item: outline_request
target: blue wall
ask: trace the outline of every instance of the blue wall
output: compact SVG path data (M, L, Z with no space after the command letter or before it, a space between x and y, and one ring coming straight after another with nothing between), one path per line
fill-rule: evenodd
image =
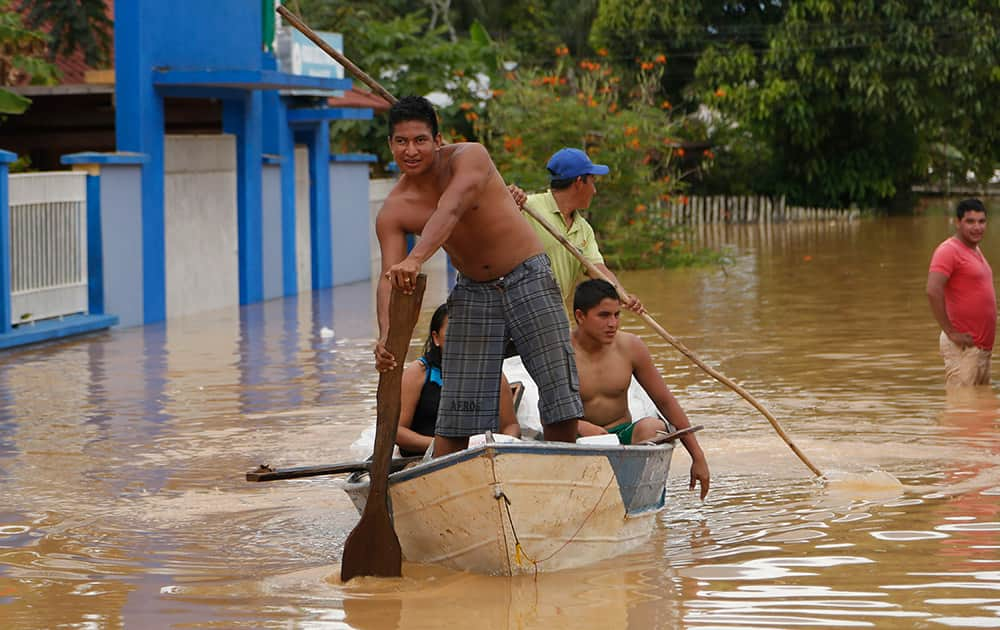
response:
M10 299L12 286L11 281L10 253L9 182L8 178L9 170L9 165L17 159L16 154L0 148L0 335L11 331L11 303Z
M142 30L144 56L150 70L153 66L166 66L173 70L198 70L211 68L229 70L262 68L262 39L261 2L257 0L150 0L117 0L116 5L116 36L123 26L131 29L134 24L123 24L117 13L133 9L123 9L120 5L135 5L139 17L138 25Z

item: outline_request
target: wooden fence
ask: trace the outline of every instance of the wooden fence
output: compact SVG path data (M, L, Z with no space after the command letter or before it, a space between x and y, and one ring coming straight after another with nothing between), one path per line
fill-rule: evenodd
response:
M775 198L764 196L692 196L675 198L661 206L660 212L665 221L672 225L691 225L725 223L778 223L802 221L824 221L829 220L848 221L858 219L861 211L854 209L839 209L787 206L783 197Z

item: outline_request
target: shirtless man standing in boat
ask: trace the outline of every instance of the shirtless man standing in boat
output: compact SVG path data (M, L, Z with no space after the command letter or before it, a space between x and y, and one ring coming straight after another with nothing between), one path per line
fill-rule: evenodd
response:
M584 406L584 419L579 422L579 432L584 435L615 433L622 444L636 444L655 437L657 431L672 430L665 420L658 417L646 417L633 422L628 405L628 390L633 375L654 402L657 408L676 430L691 426L685 413L662 379L644 342L636 335L618 330L621 311L619 296L613 285L602 279L591 279L580 284L574 294L574 316L577 326L571 335L579 372L580 392ZM710 474L705 456L694 434L690 433L680 438L691 457L690 488L694 489L696 482L700 485L701 499L709 492Z
M402 175L377 214L376 229L383 264L377 291L379 338L374 351L378 371L392 369L397 361L385 347L388 331L388 303L392 286L411 294L422 265L442 246L461 275L448 299L449 329L443 356L443 383L433 451L436 457L467 448L469 436L498 428L500 372L506 336L511 336L540 392L539 406L546 440L573 442L577 437L577 421L583 414L573 353L559 290L541 242L520 212L485 148L479 143L461 143L443 146L434 107L423 97L405 97L389 109L390 148ZM415 247L407 255L406 234L422 235Z

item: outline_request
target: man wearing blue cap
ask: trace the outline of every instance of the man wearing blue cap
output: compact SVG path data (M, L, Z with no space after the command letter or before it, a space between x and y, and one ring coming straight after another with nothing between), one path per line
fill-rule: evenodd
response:
M550 189L543 193L529 195L523 205L529 208L545 219L582 252L584 256L616 284L618 279L605 265L597 244L593 228L579 212L588 209L596 192L595 177L609 174L608 165L594 164L584 151L573 148L562 148L552 155L546 167L550 174ZM571 300L577 283L587 274L586 267L563 246L549 231L528 214L528 221L542 241L561 292L567 316L572 320ZM642 305L636 297L625 295L623 305L636 312L642 312Z

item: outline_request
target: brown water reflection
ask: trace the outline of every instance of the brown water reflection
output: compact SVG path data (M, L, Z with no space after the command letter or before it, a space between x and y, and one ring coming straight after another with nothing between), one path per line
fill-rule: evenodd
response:
M529 578L490 578L407 564L402 580L364 580L343 586L336 579L342 543L357 516L335 481L317 479L258 485L243 483L242 472L262 462L291 465L353 459L350 446L373 414L375 383L370 364L372 329L370 289L358 286L135 330L124 330L0 355L0 626L13 628L89 627L298 627L411 628L474 625L489 628L569 627L600 628L1000 627L1000 404L992 387L945 395L935 327L922 292L932 248L949 232L945 217L702 229L694 238L732 251L725 267L628 273L623 279L667 330L762 401L831 481L818 484L758 413L631 319L626 326L646 337L672 388L697 424L714 476L712 492L704 505L685 489L686 455L675 456L670 502L649 543L635 553L585 569ZM989 259L1000 262L1000 232L993 228L983 244ZM425 318L445 293L443 275L429 289Z

